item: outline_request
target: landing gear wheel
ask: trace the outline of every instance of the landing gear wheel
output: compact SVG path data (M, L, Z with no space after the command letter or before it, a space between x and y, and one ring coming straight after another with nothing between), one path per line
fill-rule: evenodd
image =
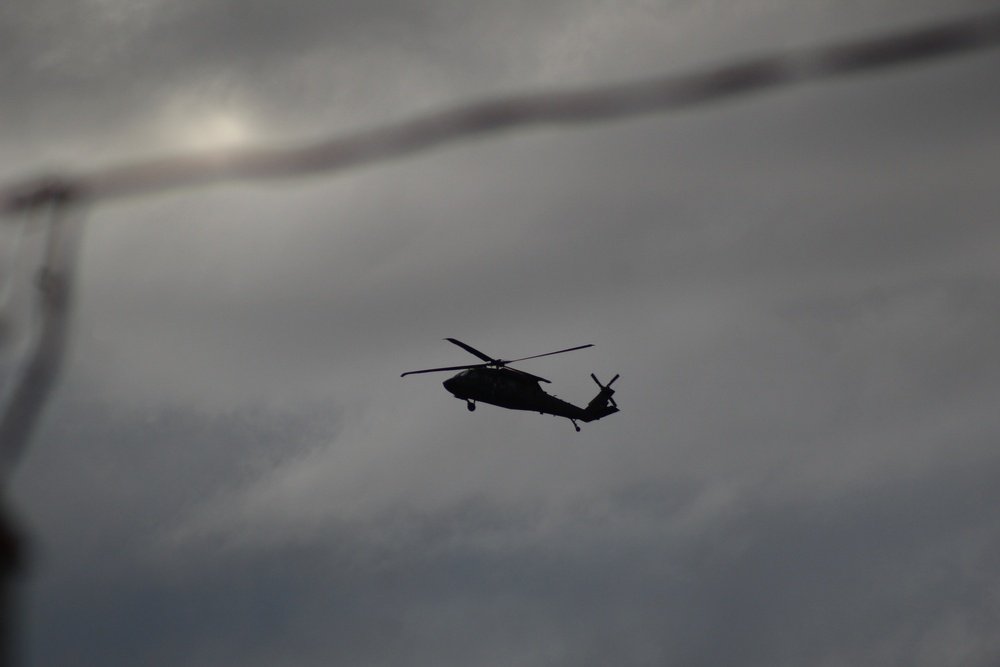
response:
M576 431L576 432L580 432L582 430L581 429L578 425L575 420L571 420Z
M471 401L467 401L467 407L468 411L472 412L475 411L476 407L475 403Z

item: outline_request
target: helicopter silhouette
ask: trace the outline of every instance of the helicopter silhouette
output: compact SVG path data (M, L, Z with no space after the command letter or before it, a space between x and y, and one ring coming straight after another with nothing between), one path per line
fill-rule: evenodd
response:
M545 392L540 386L540 382L550 383L547 379L517 369L507 368L508 364L587 348L594 345L589 344L512 360L495 359L465 343L453 338L445 338L480 359L483 363L425 369L403 373L401 377L416 374L461 370L458 374L443 382L443 386L458 399L465 400L469 411L475 411L477 401L509 409L530 411L567 418L572 422L577 432L581 430L576 421L588 422L595 421L619 411L612 397L615 392L610 386L619 378L618 374L604 386L593 373L592 378L601 390L584 409Z

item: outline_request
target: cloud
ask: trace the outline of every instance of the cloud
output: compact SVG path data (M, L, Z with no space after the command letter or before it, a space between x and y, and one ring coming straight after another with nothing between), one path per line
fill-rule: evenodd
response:
M578 130L535 130L314 180L180 192L94 208L88 220L72 366L12 492L35 537L35 569L27 589L28 656L41 664L471 664L941 664L993 665L997 657L996 484L996 234L995 53L668 116ZM93 5L103 12L57 20L62 3L33 3L17 16L37 37L4 43L20 70L3 70L16 130L3 139L7 173L52 160L98 160L155 151L204 120L238 118L259 139L322 134L489 92L662 71L766 46L901 22L900 3L818 12L815 20L781 2L730 10L713 3L558 3L543 11L525 3L478 8L435 2L350 7L337 3L212 4ZM590 342L596 347L523 365L553 380L552 392L579 404L593 396L590 371L605 380L618 372L620 413L576 433L565 420L486 407L469 414L432 376L399 378L402 371L467 360L446 335L507 359ZM121 41L92 43L114 21Z
M997 502L995 461L979 466L962 460L895 482L873 484L849 494L785 503L761 488L723 488L713 480L625 482L599 488L584 484L562 502L553 494L499 498L488 489L469 489L431 507L405 489L380 506L365 505L365 498L389 491L390 481L374 476L356 483L379 487L372 491L318 508L325 518L300 533L289 530L289 519L266 520L283 501L275 496L231 504L249 513L217 523L217 529L244 531L250 542L200 538L187 544L162 540L174 522L218 504L220 481L231 479L229 447L241 447L240 469L260 455L264 463L244 478L251 488L290 462L312 458L303 424L267 413L193 416L180 413L140 425L127 413L111 421L80 406L64 428L82 435L81 459L95 459L91 466L75 464L76 482L62 485L80 505L80 518L65 517L58 501L46 521L72 519L89 542L64 531L41 563L76 563L67 579L46 577L37 585L38 621L63 639L34 647L37 659L48 662L83 654L106 664L125 664L140 655L154 664L284 660L310 665L336 658L388 664L489 662L495 660L597 665L617 657L641 664L742 661L748 664L847 663L873 665L896 659L929 666L944 655L958 656L970 664L990 664L1000 649L995 638L997 531L987 518ZM55 482L68 468L49 461L41 481ZM152 500L160 509L131 524L131 507L149 507ZM168 507L170 485L191 500L180 507ZM135 449L137 433L145 433L144 449L123 462L121 452ZM37 491L30 506L37 522L46 504ZM349 454L338 462L358 470ZM113 465L115 476L100 473Z

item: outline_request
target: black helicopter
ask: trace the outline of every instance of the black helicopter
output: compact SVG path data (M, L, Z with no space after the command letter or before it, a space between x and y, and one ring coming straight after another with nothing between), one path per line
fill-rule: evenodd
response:
M531 411L569 418L578 433L581 429L576 421L592 422L619 411L612 397L615 392L610 386L619 378L618 374L604 386L593 373L591 378L600 386L600 391L585 408L581 408L546 393L540 386L540 382L550 383L547 379L519 370L506 367L511 363L593 347L589 344L513 360L494 359L467 344L452 338L444 339L462 348L485 362L483 363L427 369L403 373L400 377L415 374L459 370L463 371L443 382L444 387L458 399L465 400L469 411L475 410L476 401L487 403L509 409Z

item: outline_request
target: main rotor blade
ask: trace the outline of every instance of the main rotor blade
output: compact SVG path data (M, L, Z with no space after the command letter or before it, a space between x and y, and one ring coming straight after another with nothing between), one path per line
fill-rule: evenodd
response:
M537 381L548 383L551 383L551 381L545 378L523 371L519 369L511 368L507 368L506 370L520 374L531 378Z
M532 359L559 354L571 351L592 347L593 344L580 345L582 346L573 347L553 352L510 360L504 363L512 363Z
M436 368L413 371L402 373L401 377L414 374L460 370L486 367L490 364L474 364L470 365L466 365Z
M495 363L498 361L465 343L453 338L446 338L445 340L454 344L462 348L477 357L486 362Z

